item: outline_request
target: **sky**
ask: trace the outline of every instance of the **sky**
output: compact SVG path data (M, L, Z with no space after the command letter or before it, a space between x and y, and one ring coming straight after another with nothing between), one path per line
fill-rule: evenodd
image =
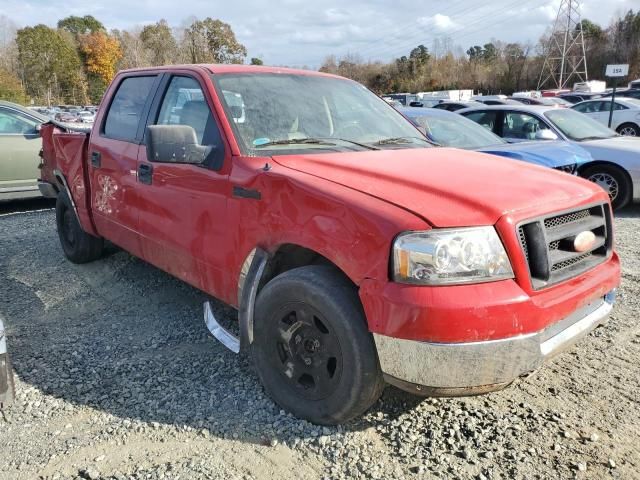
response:
M235 2L208 0L0 0L0 14L6 15L21 27L41 23L54 26L59 19L71 15L93 15L109 29L130 29L165 18L172 27L180 27L191 17L204 18L208 16L221 19L231 25L239 41L247 47L249 57L260 57L267 64L317 68L327 55L357 54L362 59L387 61L407 53L420 43L433 50L435 38L449 37L454 45L466 49L472 45L482 45L494 39L509 42L515 41L536 43L540 36L553 24L561 0L495 0L490 2L475 0L352 0L348 1L326 0L239 0ZM640 0L583 0L580 4L581 16L605 27L618 15L630 9L640 10Z

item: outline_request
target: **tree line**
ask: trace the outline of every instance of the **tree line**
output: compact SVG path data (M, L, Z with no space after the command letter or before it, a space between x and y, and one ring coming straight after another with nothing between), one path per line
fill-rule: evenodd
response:
M424 45L418 45L407 54L388 63L365 61L357 53L341 56L329 55L319 70L355 79L378 93L433 91L455 89L471 89L487 94L505 93L510 94L516 91L537 89L544 60L543 47L548 37L543 36L536 45L515 42L509 43L495 40L487 44L470 46L466 51L452 46L452 39L444 39L447 46L444 50L439 46L434 54ZM607 28L587 20L582 20L589 79L603 79L606 64L625 63L630 64L629 77L633 79L640 78L640 11L629 10L625 15L613 20Z
M117 71L122 69L181 63L243 63L247 61L247 50L237 39L230 25L220 20L208 17L202 20L194 17L187 19L177 28L172 28L165 20L128 30L109 30L94 16L70 16L59 20L55 29L42 24L19 28L6 16L0 14L0 98L24 103L33 102L37 104L95 104L99 102L107 86ZM418 45L407 54L388 63L377 61L365 61L357 54L327 57L319 70L355 79L378 93L427 91L453 89L472 89L485 93L509 93L536 88L543 62L544 36L537 45L494 40L486 44L470 46L466 51L454 46L451 38L439 39L432 52L424 45ZM640 78L640 12L631 10L604 27L588 20L582 20L590 79L603 79L605 66L609 63L629 63L631 78ZM250 58L250 64L263 64L260 58Z
M0 98L23 103L33 102L41 105L64 104L85 105L99 102L108 84L119 70L124 69L170 64L197 63L244 63L248 51L237 39L230 25L220 20L208 17L202 20L195 18L187 19L179 29L171 28L165 20L130 30L107 30L101 22L91 15L80 17L71 15L57 22L57 29L42 24L18 29L7 16L0 16ZM250 63L259 64L263 62L258 58L252 58Z

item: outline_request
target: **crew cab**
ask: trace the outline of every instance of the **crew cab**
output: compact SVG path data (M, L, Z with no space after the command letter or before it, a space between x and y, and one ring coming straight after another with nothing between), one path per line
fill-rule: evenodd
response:
M298 416L323 425L343 422L361 414L377 400L387 382L422 395L468 395L498 390L532 371L599 325L609 315L620 276L619 260L613 245L612 214L608 195L595 184L557 171L476 152L435 147L397 111L357 82L319 72L237 65L188 65L121 71L106 91L90 135L51 124L43 126L42 192L57 197L56 223L63 252L72 263L99 260L106 240L238 309L239 334L223 327L205 302L204 317L210 332L234 352L248 351L266 390L279 405Z

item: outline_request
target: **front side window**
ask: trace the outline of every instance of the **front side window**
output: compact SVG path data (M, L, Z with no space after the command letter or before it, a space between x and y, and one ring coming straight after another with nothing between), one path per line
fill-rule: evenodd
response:
M290 154L301 150L326 151L358 150L388 148L411 148L431 146L415 127L384 101L361 85L349 80L313 75L250 73L213 75L213 79L227 116L243 149L248 155L268 151L280 154Z
M195 130L197 139L200 145L218 145L220 140L220 134L210 109L205 99L203 91L199 83L194 79L190 77L175 76L172 79L166 92L156 121L156 125L183 125L190 126Z
M9 135L27 135L36 133L36 129L40 122L8 109L0 108L0 134Z
M474 111L463 115L467 118L475 122L484 127L490 131L494 131L497 121L497 111Z
M536 131L549 128L544 122L533 116L525 113L515 112L505 112L503 123L503 137L506 138L532 140L536 139Z
M131 142L135 141L139 124L144 108L146 102L151 92L153 84L156 78L155 76L126 77L120 84L107 113L103 131L104 135L110 138Z

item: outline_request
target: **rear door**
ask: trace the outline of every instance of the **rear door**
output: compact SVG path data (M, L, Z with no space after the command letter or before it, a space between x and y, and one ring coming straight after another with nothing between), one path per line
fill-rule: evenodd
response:
M160 74L153 72L120 77L112 87L111 101L96 120L97 127L92 132L88 155L91 189L91 204L93 216L98 232L114 243L137 256L140 256L140 245L138 233L137 211L138 205L137 182L138 157L142 139L143 125L154 94L160 79ZM66 181L73 182L73 178Z
M37 179L39 175L38 167L40 160L38 155L41 145L38 127L41 123L40 121L8 107L0 107L0 194L13 191L37 190Z
M207 78L188 71L168 75L163 81L150 110L148 125L185 125L193 127L200 145L215 146L215 153L202 165L179 163L164 163L148 158L145 145L141 147L139 161L138 190L139 200L139 231L141 236L142 258L187 282L209 292L220 292L225 276L222 268L230 248L228 244L230 237L226 206L230 191L228 176L231 160L230 151L221 133L218 119L214 112Z

